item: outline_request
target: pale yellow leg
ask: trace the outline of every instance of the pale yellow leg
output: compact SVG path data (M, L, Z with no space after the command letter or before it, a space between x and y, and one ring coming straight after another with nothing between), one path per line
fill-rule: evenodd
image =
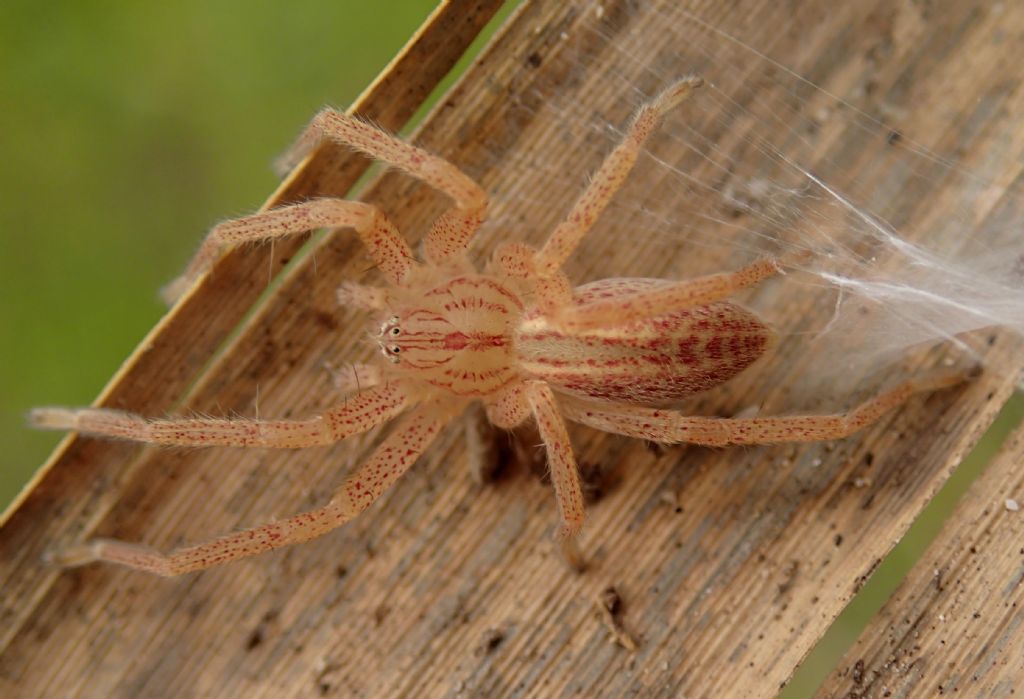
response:
M434 187L453 199L455 207L444 214L435 222L424 243L424 255L429 262L439 264L463 254L485 214L488 202L486 194L477 184L454 165L430 153L403 141L373 125L337 110L326 109L317 114L285 158L286 162L294 163L326 138L346 145L402 170Z
M848 436L869 425L902 404L915 393L934 391L961 383L970 377L968 372L958 370L938 372L909 380L845 413L838 414L743 418L716 418L685 416L673 411L621 404L613 406L565 396L559 401L564 413L571 420L605 431L662 443L689 443L715 447L736 444L760 444L835 440Z
M401 383L394 382L364 391L351 397L342 405L306 420L268 420L213 418L182 418L152 419L121 411L98 408L36 408L30 414L30 422L36 428L77 431L86 434L156 444L196 447L203 446L227 446L281 448L300 448L334 443L351 435L365 432L401 413L408 406L409 398Z
M395 430L378 448L370 459L348 478L327 505L292 517L230 534L201 544L185 547L165 554L140 545L113 540L99 539L52 554L49 558L52 563L65 566L76 566L99 561L115 563L165 576L178 575L305 541L323 535L349 521L366 509L408 469L430 444L445 423L422 410L408 415L399 422Z

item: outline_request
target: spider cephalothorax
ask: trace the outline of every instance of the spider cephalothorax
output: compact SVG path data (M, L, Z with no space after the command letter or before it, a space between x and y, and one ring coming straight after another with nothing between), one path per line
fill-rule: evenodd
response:
M567 217L539 250L515 242L501 245L484 273L473 271L464 253L486 210L487 197L477 185L453 165L341 112L326 109L313 120L296 147L302 153L324 138L341 142L408 172L449 195L456 205L436 221L424 241L424 261L417 261L403 238L383 213L371 204L333 199L314 200L223 223L212 230L182 277L169 287L172 295L185 289L208 271L227 245L271 239L323 227L354 229L390 285L384 289L347 284L338 292L342 302L375 311L379 317L373 333L383 359L376 365L352 365L351 395L341 405L305 420L261 420L202 418L149 419L108 409L41 408L32 413L36 426L163 444L194 446L222 445L291 448L332 443L397 418L397 425L366 462L354 471L324 507L164 554L121 541L97 540L61 552L55 559L69 566L102 559L170 576L310 539L343 524L370 505L414 463L444 426L471 400L482 400L491 423L505 429L533 419L545 446L560 517L559 537L572 537L585 520L580 478L565 426L565 418L607 431L666 443L745 444L833 439L850 434L906 400L914 392L948 386L964 378L956 370L908 381L845 414L724 419L692 417L658 406L727 381L762 355L773 339L770 331L754 314L724 300L731 294L780 272L780 262L766 257L736 271L683 281L614 278L573 289L561 268L628 174L643 143L662 115L702 83L693 76L671 86L636 113L621 144L609 155Z
M512 344L512 331L522 314L522 300L496 277L476 274L456 276L395 306L393 312L382 325L378 342L397 376L406 377L460 397L480 397L492 395L518 378Z

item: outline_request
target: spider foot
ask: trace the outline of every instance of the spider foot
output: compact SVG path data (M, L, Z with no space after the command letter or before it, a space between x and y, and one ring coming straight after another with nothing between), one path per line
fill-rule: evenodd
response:
M982 365L974 359L959 361L953 360L951 366L929 372L914 379L915 391L930 392L952 387L979 377L983 370Z
M687 98L693 90L701 87L704 83L703 78L697 75L690 75L665 89L658 97L656 101L664 110L671 109Z
M65 548L46 552L42 557L45 564L62 568L70 568L79 567L96 562L114 563L163 576L175 575L181 572L187 572L188 568L178 570L171 559L163 553L146 546L110 539L99 538Z
M83 543L44 552L42 559L44 563L49 566L63 568L73 568L104 560L103 549L107 540L97 539Z
M27 419L29 426L37 429L60 430L69 430L74 429L76 422L75 415L75 411L65 408L49 407L32 409L28 414Z
M159 295L161 299L167 306L171 306L183 296L189 289L196 280L183 276L179 276L162 287L159 291Z
M586 558L583 554L577 538L571 536L559 539L557 543L562 559L569 568L574 572L578 574L584 573L588 567Z

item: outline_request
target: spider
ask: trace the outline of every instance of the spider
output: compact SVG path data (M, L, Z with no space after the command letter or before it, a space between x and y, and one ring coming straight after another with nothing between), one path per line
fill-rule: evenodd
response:
M267 240L321 228L354 229L390 285L384 288L347 283L339 291L340 302L375 312L379 362L353 367L352 394L341 405L304 420L259 420L198 417L155 419L102 408L38 408L30 415L34 426L165 445L295 448L330 444L397 418L393 431L322 507L167 553L116 540L98 539L57 552L53 560L68 567L102 560L171 577L321 536L362 513L416 461L440 431L472 401L481 400L491 424L509 431L533 419L544 443L560 521L555 537L571 541L584 524L584 502L580 479L566 427L566 419L602 430L661 443L690 443L713 446L827 440L848 436L904 402L911 394L954 385L964 373L948 371L911 379L844 414L727 419L686 416L660 406L726 382L759 358L772 343L773 333L755 314L725 300L729 295L783 271L785 261L767 256L735 271L680 281L611 278L573 288L561 269L630 172L643 144L663 115L703 84L699 77L689 75L637 110L622 141L613 149L569 213L539 250L520 243L502 243L482 273L467 261L466 249L485 215L489 199L479 186L456 167L359 119L328 108L318 114L300 137L294 152L306 153L324 138L337 141L409 173L450 196L455 205L434 222L425 239L422 263L381 210L370 204L331 198L312 200L221 223L212 229L182 276L168 287L173 299L207 273L227 246Z

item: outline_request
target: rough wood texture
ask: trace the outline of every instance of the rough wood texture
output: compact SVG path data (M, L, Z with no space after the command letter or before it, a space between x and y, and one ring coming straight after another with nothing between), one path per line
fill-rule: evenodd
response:
M320 540L182 579L164 580L101 565L65 572L44 569L38 558L49 547L101 534L165 548L319 504L372 446L375 435L333 447L292 453L235 450L165 451L86 440L68 440L0 531L0 692L5 696L521 696L602 695L771 697L987 425L1012 390L1022 359L1015 339L995 332L979 344L988 372L969 386L921 398L860 436L831 445L719 450L673 448L658 453L639 443L575 428L572 435L581 462L604 474L604 498L592 506L582 543L591 563L583 576L567 570L549 541L555 510L549 488L522 471L481 487L468 474L461 431L452 428L390 494L351 525ZM485 54L422 126L416 141L458 163L497 197L477 248L480 259L508 235L539 243L566 209L608 146L547 104L576 105L620 126L640 100L622 81L650 95L667 76L642 69L674 57L664 71L713 73L717 65L666 34L681 3L526 1ZM901 128L922 143L938 145L1004 188L1015 184L1022 155L1020 80L1003 65L994 36L1021 38L1024 7L1006 3L998 16L983 2L887 3L751 2L692 4L688 8L842 95L860 94L860 106L901 105ZM102 404L158 414L171 410L254 413L285 416L309 413L335 402L323 363L368 358L361 316L334 307L337 283L364 275L367 260L349 235L334 235L298 265L208 367L203 367L265 283L265 250L234 253L157 328L105 393ZM764 414L851 405L854 399L805 373L797 347L784 345L774 360L688 407L704 414L735 413L757 396ZM704 250L600 229L581 248L571 270L577 281L620 273L679 277L737 262ZM951 183L926 200L890 184L872 200L912 238L960 250L964 230L926 224L953 206L968 207L978 229L1021 213L998 186L979 198ZM415 241L444 202L401 175L386 174L366 193ZM777 307L786 331L798 332L829 316L833 298L813 293L779 295L775 286L757 292ZM822 130L811 154L845 164L839 187L877 178L876 165L836 130ZM281 198L348 189L351 166L324 155L310 161ZM739 154L758 122L714 113L713 105L686 114L710 138ZM594 600L612 582L624 601L617 618L640 647L633 653L614 643ZM624 195L654 209L678 204L658 188L664 169L639 169ZM430 81L403 60L410 74L380 84L416 95L400 111L406 115ZM716 75L714 82L754 80L760 95L773 93L771 74ZM874 378L872 387L937 360L935 352ZM685 143L651 144L667 162L687 163ZM449 28L441 46L462 46L463 25L444 13ZM998 142L1007 161L975 159ZM808 90L799 107L817 109Z
M1019 428L964 498L943 531L841 663L838 671L820 688L819 697L906 697L944 694L977 697L1010 696L1024 688L1024 602L1021 594L1024 565L1024 512L1006 503L1024 501L1024 428Z

